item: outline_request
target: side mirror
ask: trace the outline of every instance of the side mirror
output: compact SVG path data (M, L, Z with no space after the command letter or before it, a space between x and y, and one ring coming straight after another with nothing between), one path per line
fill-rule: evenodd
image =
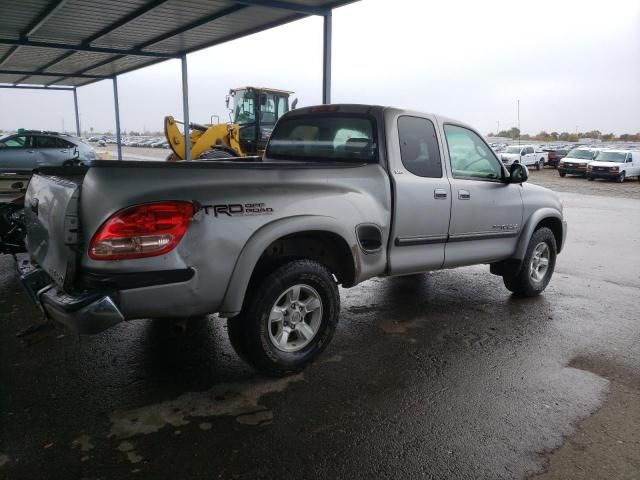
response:
M229 109L230 97L228 94L225 99L225 104L227 109Z
M298 98L295 98L292 102L291 106L291 110L294 110L296 107L298 102Z
M510 168L510 172L509 183L522 183L527 181L529 174L528 170L526 166L520 163L513 163Z

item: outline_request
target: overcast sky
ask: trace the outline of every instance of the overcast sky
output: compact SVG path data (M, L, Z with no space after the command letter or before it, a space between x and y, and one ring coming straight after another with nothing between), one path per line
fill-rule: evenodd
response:
M598 130L620 134L640 132L640 0L557 0L516 1L502 0L433 1L421 0L365 0L336 10L333 16L333 102L370 103L396 106L443 114L472 124L485 133L517 125L516 101L520 98L521 126L524 133ZM213 113L226 119L224 99L230 87L250 84L294 90L301 106L321 103L322 19L311 18L188 55L191 120L206 124ZM121 125L124 130L162 130L163 118L168 113L182 119L179 61L173 60L119 77ZM20 127L40 129L74 129L73 101L71 92L44 92L1 89L0 94L0 128L6 130ZM111 81L104 81L78 89L82 129L100 131L115 130Z

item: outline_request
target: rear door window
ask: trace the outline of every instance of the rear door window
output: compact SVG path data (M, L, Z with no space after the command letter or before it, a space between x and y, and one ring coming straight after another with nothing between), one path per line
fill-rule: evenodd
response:
M416 175L424 177L438 178L442 178L442 164L434 125L430 120L422 118L410 116L401 116L398 120L398 131L400 143L401 160L405 168L410 172Z
M56 147L62 149L66 149L73 148L76 146L75 145L65 140L60 138L56 138Z
M42 136L36 136L38 137L34 137L36 147L45 149L46 148L56 148L56 140L58 140L54 137Z

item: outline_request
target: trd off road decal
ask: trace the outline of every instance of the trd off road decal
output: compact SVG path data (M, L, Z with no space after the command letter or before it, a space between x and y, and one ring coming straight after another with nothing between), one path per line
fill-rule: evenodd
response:
M212 214L216 217L225 216L231 217L244 216L269 215L273 215L273 208L267 206L263 203L248 203L246 204L230 204L208 205L202 205L201 207L204 211L206 215Z

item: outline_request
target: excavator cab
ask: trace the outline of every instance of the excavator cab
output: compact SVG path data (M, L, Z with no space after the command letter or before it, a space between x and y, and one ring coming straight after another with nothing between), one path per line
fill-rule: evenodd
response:
M230 90L226 105L229 109L229 100L233 98L233 109L231 109L231 123L238 126L240 149L247 155L257 155L264 151L265 147L277 120L289 110L289 96L294 92L264 88L245 87Z
M225 102L230 112L230 123L200 125L190 122L190 158L211 160L247 156L261 156L277 120L289 110L289 97L293 92L268 88L243 87L230 90ZM167 160L172 161L185 159L185 134L179 130L178 125L182 123L171 116L165 116L165 135L172 151ZM291 108L295 108L298 99L294 99ZM229 106L233 99L233 108Z

